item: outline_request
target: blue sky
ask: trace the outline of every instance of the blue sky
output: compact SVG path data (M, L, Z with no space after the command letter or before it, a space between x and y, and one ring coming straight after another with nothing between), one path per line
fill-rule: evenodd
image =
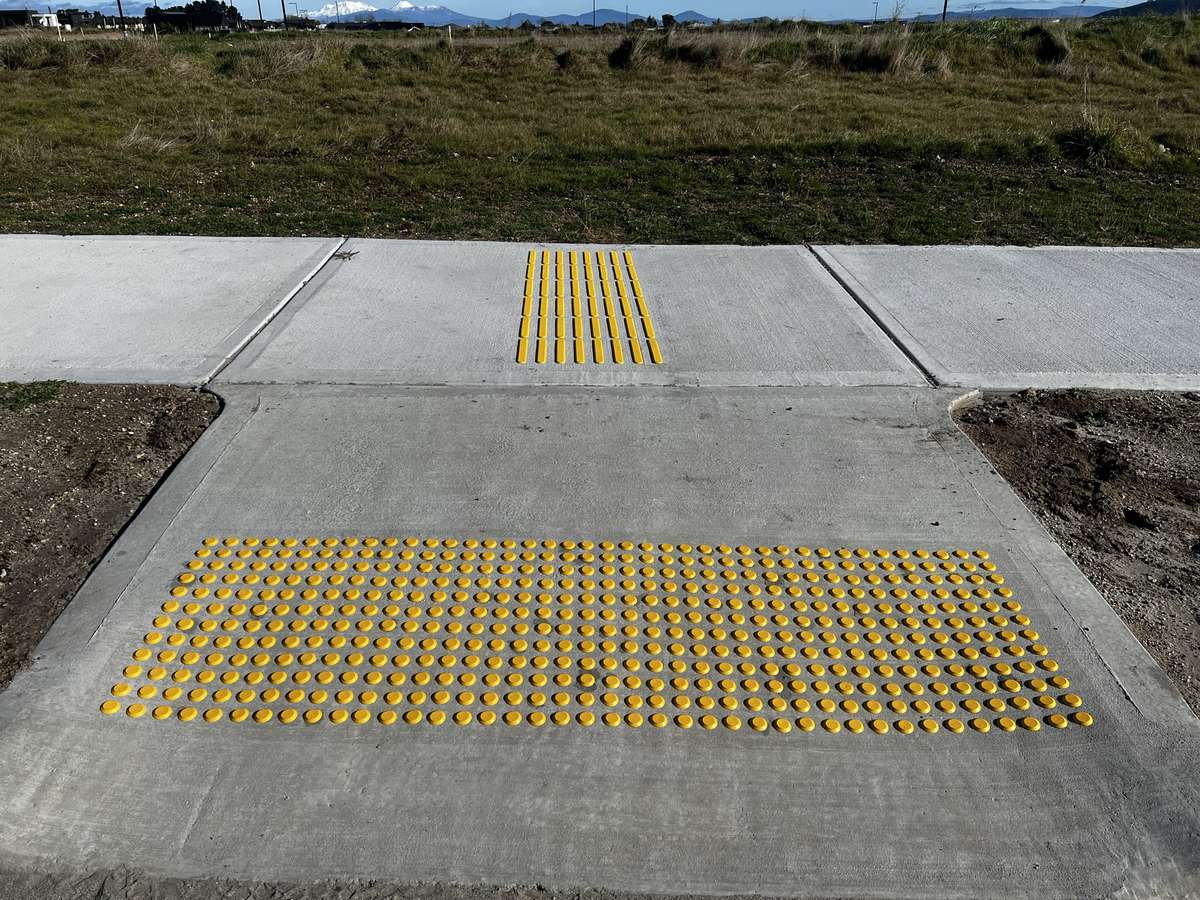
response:
M629 0L630 11L655 15L691 8L711 16L726 18L743 18L763 15L781 18L793 18L805 14L811 18L838 18L871 16L875 8L872 0L730 0ZM446 5L464 14L492 18L503 17L513 10L536 14L579 13L591 8L590 0L456 0L413 0L413 2ZM1051 7L1070 4L1079 0L993 0L987 3L976 0L951 0L951 8L965 10L974 7L995 7L1018 6L1024 8ZM941 0L907 0L904 5L905 15L941 9ZM1128 5L1137 0L1087 0L1088 4L1108 7ZM623 8L625 0L597 0L599 7ZM880 14L891 13L896 0L879 0ZM384 0L368 0L376 6L390 5Z

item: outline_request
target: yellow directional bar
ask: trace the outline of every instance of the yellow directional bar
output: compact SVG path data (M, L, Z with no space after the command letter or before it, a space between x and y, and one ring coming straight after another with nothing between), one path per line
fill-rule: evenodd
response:
M537 255L536 251L531 250L528 255L522 311L522 315L519 328L519 335L517 355L516 359L519 364L525 364L528 359L529 332L533 306L534 279Z
M634 363L640 365L644 362L637 330L634 320L627 290L617 252L610 251L610 261L619 296L625 326L632 358Z
M548 251L543 251L541 263L541 284L536 353L536 363L545 364L547 360L547 338L549 294L549 271L550 267Z
M613 362L617 364L623 364L624 356L619 326L616 319L610 284L603 252L597 250L596 257L603 294L605 311L613 354Z
M583 332L584 328L581 309L580 286L578 267L578 251L571 251L569 256L571 287L574 346L574 360L578 365L586 362L585 346Z
M640 280L632 250L581 250L577 249L537 250L528 251L516 355L517 364L565 364L606 363L605 343L611 346L609 361L621 365L628 359L635 364L663 364L664 355L658 341L647 295Z
M566 362L566 332L564 290L564 253L560 250L555 253L556 267L556 289L555 358L557 364L562 364Z
M587 292L594 362L598 364L603 364L605 360L605 355L597 304L597 294L595 280L595 275L590 254L584 252L583 257L585 268L585 280Z
M653 324L631 252L626 250L624 256L627 271L634 293L638 310L651 359L654 364L662 364L662 356L657 340Z

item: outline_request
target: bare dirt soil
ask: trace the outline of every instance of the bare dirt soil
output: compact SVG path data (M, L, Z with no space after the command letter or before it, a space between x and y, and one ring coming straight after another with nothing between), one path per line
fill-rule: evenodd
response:
M959 423L1099 590L1177 686L1193 710L1200 714L1200 393L1105 392L1070 390L1047 392L1027 391L1005 397L992 397L958 415Z
M30 385L0 384L0 689L9 683L112 541L172 465L185 453L216 415L220 405L214 396L170 386L88 385L47 382Z
M0 900L215 900L396 900L700 900L694 895L643 895L592 889L580 891L557 891L542 887L433 884L399 884L371 881L322 881L306 883L244 882L220 879L181 879L154 877L131 869L116 869L81 875L63 876L16 874L6 883L7 874L0 869ZM752 900L747 897L731 897L726 900ZM760 897L753 900L770 900Z

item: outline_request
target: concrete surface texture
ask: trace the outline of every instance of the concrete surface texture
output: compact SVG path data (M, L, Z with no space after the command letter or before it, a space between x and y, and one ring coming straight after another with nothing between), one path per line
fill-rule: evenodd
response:
M663 364L634 364L627 349L624 364L616 365L610 348L601 364L590 354L589 279L582 258L600 251L606 261L616 248L540 246L490 243L349 240L344 250L354 256L332 261L223 375L227 381L425 384L538 384L845 385L924 384L922 377L805 248L691 247L641 246L631 250L663 356ZM573 323L567 323L565 364L556 363L552 348L545 364L516 362L529 255L534 248L539 254L531 304L535 315L541 300L540 253L563 251L564 311L572 318L571 250L577 251L579 302L587 363L575 364ZM605 279L613 280L605 264L591 276L601 330L607 339L604 309ZM618 284L609 284L619 328L624 328ZM558 302L552 271L547 291L551 317ZM555 340L553 320L547 338Z
M0 703L0 866L68 872L131 865L165 876L296 880L342 878L588 887L657 893L746 893L812 896L1092 896L1126 891L1154 896L1197 889L1200 737L1195 720L1135 640L947 417L954 392L901 388L623 388L275 386L224 386L225 411L113 549ZM184 570L208 535L504 538L854 548L985 548L1095 723L1082 727L899 734L663 728L454 724L285 724L103 715L100 710ZM912 675L932 700L935 677Z
M108 870L171 881L180 897L200 880L528 885L650 894L821 896L1193 896L1200 892L1200 727L1152 659L949 418L962 389L929 387L906 351L942 379L1022 386L1052 370L1079 379L1142 372L1184 383L1196 370L1189 301L1196 256L1085 251L929 250L895 264L892 248L822 248L823 262L804 248L632 248L633 265L613 248L349 241L231 241L20 238L0 240L16 331L0 334L0 377L126 377L211 381L227 406L115 544L0 701L0 867L1 897L76 892ZM1136 304L1158 346L1137 346L1113 322L1119 298ZM970 262L938 278L921 274L940 259ZM55 275L46 254L82 246ZM614 342L645 360L614 365ZM92 297L77 322L64 311Z
M827 246L814 249L887 330L942 383L1004 389L1080 387L1142 389L1200 389L1200 251L1097 248L940 247Z
M334 239L296 239L164 237L72 237L0 236L0 380L66 379L79 381L200 383L207 379L341 243Z

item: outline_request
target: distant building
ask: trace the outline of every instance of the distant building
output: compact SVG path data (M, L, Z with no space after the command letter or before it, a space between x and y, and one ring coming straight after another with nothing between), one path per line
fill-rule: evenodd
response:
M60 27L59 19L55 13L46 13L34 12L30 15L32 20L31 24L36 27L56 29Z
M65 30L78 30L90 20L90 13L86 13L80 9L70 8L59 8L56 13L59 22Z
M0 10L0 28L11 27L33 27L33 21L34 11L30 10Z

